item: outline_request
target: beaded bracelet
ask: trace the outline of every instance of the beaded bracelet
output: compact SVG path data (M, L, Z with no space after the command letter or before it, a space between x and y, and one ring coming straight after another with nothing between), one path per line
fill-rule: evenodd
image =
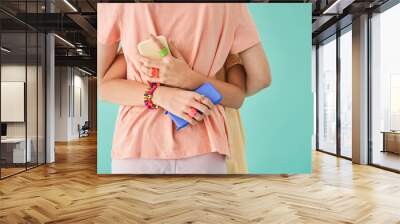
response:
M158 83L150 83L149 81L149 85L147 85L145 90L144 97L144 102L145 106L149 109L157 109L158 107L158 105L154 104L152 101L154 91L155 91L160 84Z
M159 85L160 87L160 83L156 83L148 82L148 84L146 87L144 95L144 102L145 106L149 109L157 109L158 107L158 105L154 104L152 101L154 91L156 90ZM168 48L164 47L165 48L161 49L159 53L160 57L164 57L168 55L169 53L169 52ZM151 72L153 77L159 76L158 75L158 69L154 68L152 68Z

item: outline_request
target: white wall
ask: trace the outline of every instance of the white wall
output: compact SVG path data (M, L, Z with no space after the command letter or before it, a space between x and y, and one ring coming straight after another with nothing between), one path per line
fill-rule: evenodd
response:
M30 147L32 152L32 157L35 163L37 158L39 158L39 164L44 162L45 131L44 108L44 79L43 81L44 76L41 66L37 67L29 64L26 68L25 64L3 64L1 67L1 81L18 82L22 82L26 83L26 106L21 107L24 114L26 109L27 120L22 122L6 122L7 126L7 137L12 138L24 138L25 134L29 140ZM10 110L10 108L1 108L1 110ZM37 157L37 152L40 155ZM7 97L6 95L1 97Z
M77 138L79 137L78 128L78 124L82 126L86 120L87 122L88 120L88 78L86 77L81 76L80 72L79 75L75 75L77 70L75 70L74 81L73 86L74 84L74 90L73 94L76 94L73 96L74 102L74 108L72 108L71 130L71 134L73 138ZM79 107L81 107L81 111L79 111ZM77 92L80 91L80 93ZM80 104L79 102L80 99Z
M1 108L3 108L1 111L1 122L24 122L24 111L25 104L24 106L25 98L25 82L8 82L2 81L0 89L1 89Z
M25 77L26 73L26 69L25 65L11 64L7 64L9 65L2 65L1 68L1 81L4 82L15 82L13 81L22 82L26 82ZM24 122L13 122L7 124L7 133L9 137L25 137L25 126ZM33 67L27 67L28 71L33 69ZM1 110L7 110L7 108L1 108ZM28 74L30 74L29 71Z
M68 123L69 111L69 106L68 102L69 98L68 94L69 90L68 90L70 82L69 69L68 67L56 67L55 70L55 128L55 141L67 141L68 139L69 126Z
M27 72L28 83L27 92L27 106L30 108L27 108L28 132L28 138L30 134L34 132L29 130L32 126L36 137L36 122L37 118L36 112L37 103L36 94L36 66L29 66L14 64L10 64L6 65L1 65L1 81L9 81L26 82L25 77ZM25 122L7 122L7 135L10 137L25 137ZM7 108L1 108L1 110L7 110ZM34 86L34 88L31 87Z
M25 65L11 64L7 65L2 65L1 68L1 81L14 81L25 82L25 76L26 72L25 69L26 69ZM7 123L7 137L25 137L25 122L10 122L12 123ZM28 67L28 71L32 69L32 67ZM5 110L7 108L1 108L1 110Z
M88 78L77 69L69 67L56 67L55 100L55 141L67 141L79 138L78 125L83 125L88 119ZM81 106L81 114L79 108L80 104Z

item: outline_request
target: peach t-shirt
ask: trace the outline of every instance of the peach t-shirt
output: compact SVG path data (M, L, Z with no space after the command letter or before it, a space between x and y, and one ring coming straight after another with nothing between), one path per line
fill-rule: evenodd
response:
M98 43L108 45L120 42L124 52L127 65L127 79L143 82L139 69L139 62L135 59L138 54L137 45L140 41L148 39L151 33L155 35L162 35L173 41L193 70L210 77L214 77L218 70L222 67L229 53L237 53L247 49L259 42L259 37L254 23L245 4L197 3L176 4L172 3L128 3L99 3L98 8ZM164 115L163 109L149 110L142 106L121 105L115 127L112 149L112 159L136 158L155 159L179 159L212 152L229 155L229 147L225 123L223 107L219 105L215 107L211 114L198 124L176 131L174 124L168 116Z

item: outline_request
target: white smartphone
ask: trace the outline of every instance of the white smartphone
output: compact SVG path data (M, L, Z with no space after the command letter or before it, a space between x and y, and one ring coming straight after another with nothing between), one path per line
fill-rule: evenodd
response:
M160 52L159 48L155 42L150 39L140 42L137 46L138 50L140 54L141 55L150 58L155 58L153 59L162 58ZM156 38L169 50L168 44L166 38L163 36L157 36Z

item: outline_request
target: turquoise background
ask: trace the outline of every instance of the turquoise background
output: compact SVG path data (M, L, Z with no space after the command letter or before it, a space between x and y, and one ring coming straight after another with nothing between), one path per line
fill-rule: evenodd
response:
M241 109L241 113L246 135L246 153L249 173L256 174L311 173L311 157L313 121L313 99L311 88L311 4L275 4L253 3L248 5L255 22L270 63L272 74L272 85L268 88L247 99ZM106 174L111 172L111 148L114 125L118 110L118 106L98 100L98 164L97 168L99 174Z

